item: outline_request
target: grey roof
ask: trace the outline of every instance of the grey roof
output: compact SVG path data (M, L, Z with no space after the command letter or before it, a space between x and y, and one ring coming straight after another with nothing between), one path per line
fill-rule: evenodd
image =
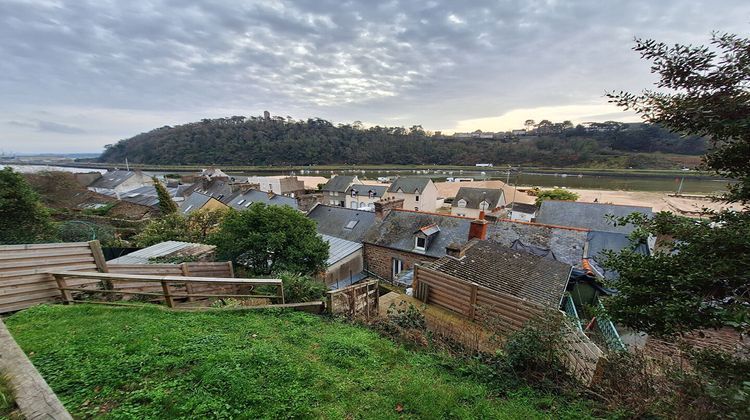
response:
M107 262L113 264L148 264L151 258L162 257L168 256L177 253L195 255L205 254L213 251L215 247L211 245L176 241L166 241L131 253L108 261Z
M602 276L608 279L613 279L617 276L616 272L604 269L601 265L603 262L603 251L610 250L617 252L633 246L627 234L610 232L592 231L587 234L588 245L586 256L594 269ZM639 243L633 250L637 253L645 255L649 255L649 250L648 245L644 243Z
M356 242L361 242L365 234L375 223L375 212L358 210L335 206L329 206L318 204L308 212L308 217L317 222L317 229L318 233Z
M120 195L121 200L136 204L153 207L157 207L159 203L158 194L155 186L151 185L149 186L145 186L134 189ZM172 187L165 187L172 198L176 196L178 188Z
M89 185L89 187L96 188L111 189L115 188L124 182L128 179L135 175L135 172L129 171L115 170L102 174L102 176Z
M392 210L379 225L373 226L364 238L364 242L410 252L414 252L438 258L445 255L445 248L452 243L467 243L471 219L446 215L399 210ZM427 230L431 231L435 230L430 226L435 224L439 231L435 233L427 244L427 248L424 252L415 250L415 232L422 232L422 228L431 227Z
M629 234L636 228L631 224L624 226L615 226L608 220L607 216L612 215L619 217L625 216L635 212L642 213L648 216L652 216L652 209L648 207L579 202L550 200L544 200L541 205L536 215L536 222L554 225L584 228L597 231L622 233Z
M458 207L458 202L463 199L467 202L465 208L478 209L481 202L485 201L489 204L488 211L498 207L503 196L503 190L499 189L481 188L461 187L453 200L452 207Z
M362 243L351 241L323 234L320 234L323 240L329 244L329 256L327 260L327 266L333 265L354 253L362 249Z
M346 195L350 197L352 189L354 189L358 191L359 196L367 197L369 195L369 191L373 191L376 197L383 197L387 189L387 185L353 185L346 189Z
M570 265L528 253L514 250L493 242L473 240L468 244L463 259L446 256L425 266L501 293L509 294L522 299L549 307L557 308L565 291L572 268Z
M398 177L389 187L387 191L390 192L397 192L400 190L405 193L412 194L416 191L423 192L427 186L432 180L428 177Z
M355 182L357 176L339 175L333 177L323 186L322 191L330 191L345 192L350 185Z
M296 199L280 195L272 194L252 189L245 192L237 192L221 200L225 204L237 210L243 210L253 203L260 202L269 205L287 205L295 209L298 209L298 204Z
M545 250L550 250L558 260L576 266L581 267L588 231L584 229L559 227L501 219L491 224L488 229L488 239L510 248L515 241L519 241L525 246Z
M198 192L194 192L183 201L180 206L180 211L184 214L188 214L203 207L212 197Z
M213 179L209 181L202 180L197 182L186 189L183 193L186 196L192 195L195 191L221 200L226 197L227 197L233 193L232 186L230 181L225 179Z
M524 203L514 202L504 206L509 210L522 213L530 214L534 214L537 210L536 204L530 204Z

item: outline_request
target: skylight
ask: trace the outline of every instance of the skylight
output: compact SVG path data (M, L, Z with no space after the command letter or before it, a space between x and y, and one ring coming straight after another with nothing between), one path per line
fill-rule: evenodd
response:
M242 199L238 201L237 204L237 205L241 205L241 204L245 203L246 200L244 199Z
M252 201L249 201L243 206L247 208L248 207L252 204Z
M345 229L352 229L357 225L358 221L359 220L350 220L345 227Z

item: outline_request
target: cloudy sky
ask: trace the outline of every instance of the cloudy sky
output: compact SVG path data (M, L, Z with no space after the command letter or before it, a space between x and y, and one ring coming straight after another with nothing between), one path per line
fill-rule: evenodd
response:
M296 118L321 117L337 123L359 120L368 125L423 126L427 129L448 131L503 130L521 126L526 118L583 121L636 119L608 105L603 95L608 90L641 90L654 81L647 65L631 49L634 37L654 38L668 42L705 43L714 29L748 35L750 27L750 1L642 0L501 1L335 0L264 1L76 0L0 0L0 149L5 152L99 152L102 146L153 128L212 117L260 114L264 111Z

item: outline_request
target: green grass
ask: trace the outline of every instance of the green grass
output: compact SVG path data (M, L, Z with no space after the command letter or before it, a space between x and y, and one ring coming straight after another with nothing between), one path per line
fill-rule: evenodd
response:
M560 397L540 395L529 389L518 389L501 396L495 395L488 384L478 381L455 360L444 356L408 350L368 329L304 313L273 311L259 312L179 313L153 308L114 308L91 305L68 306L43 304L7 318L6 324L20 345L74 417L145 418L459 418L590 418L587 402L570 403Z
M0 419L16 419L21 418L14 400L13 394L6 381L4 377L0 376Z

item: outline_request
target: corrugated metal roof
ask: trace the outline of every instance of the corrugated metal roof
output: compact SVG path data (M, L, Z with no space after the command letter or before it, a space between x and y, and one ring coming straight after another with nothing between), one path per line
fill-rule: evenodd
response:
M214 248L213 246L204 244L175 241L166 241L134 252L108 261L108 263L119 264L148 264L151 258L167 256L177 252L186 252L192 248L196 251L208 251Z
M342 260L348 256L354 253L362 248L362 244L357 242L350 241L343 239L323 234L320 234L321 238L329 244L329 257L326 265L331 266Z

